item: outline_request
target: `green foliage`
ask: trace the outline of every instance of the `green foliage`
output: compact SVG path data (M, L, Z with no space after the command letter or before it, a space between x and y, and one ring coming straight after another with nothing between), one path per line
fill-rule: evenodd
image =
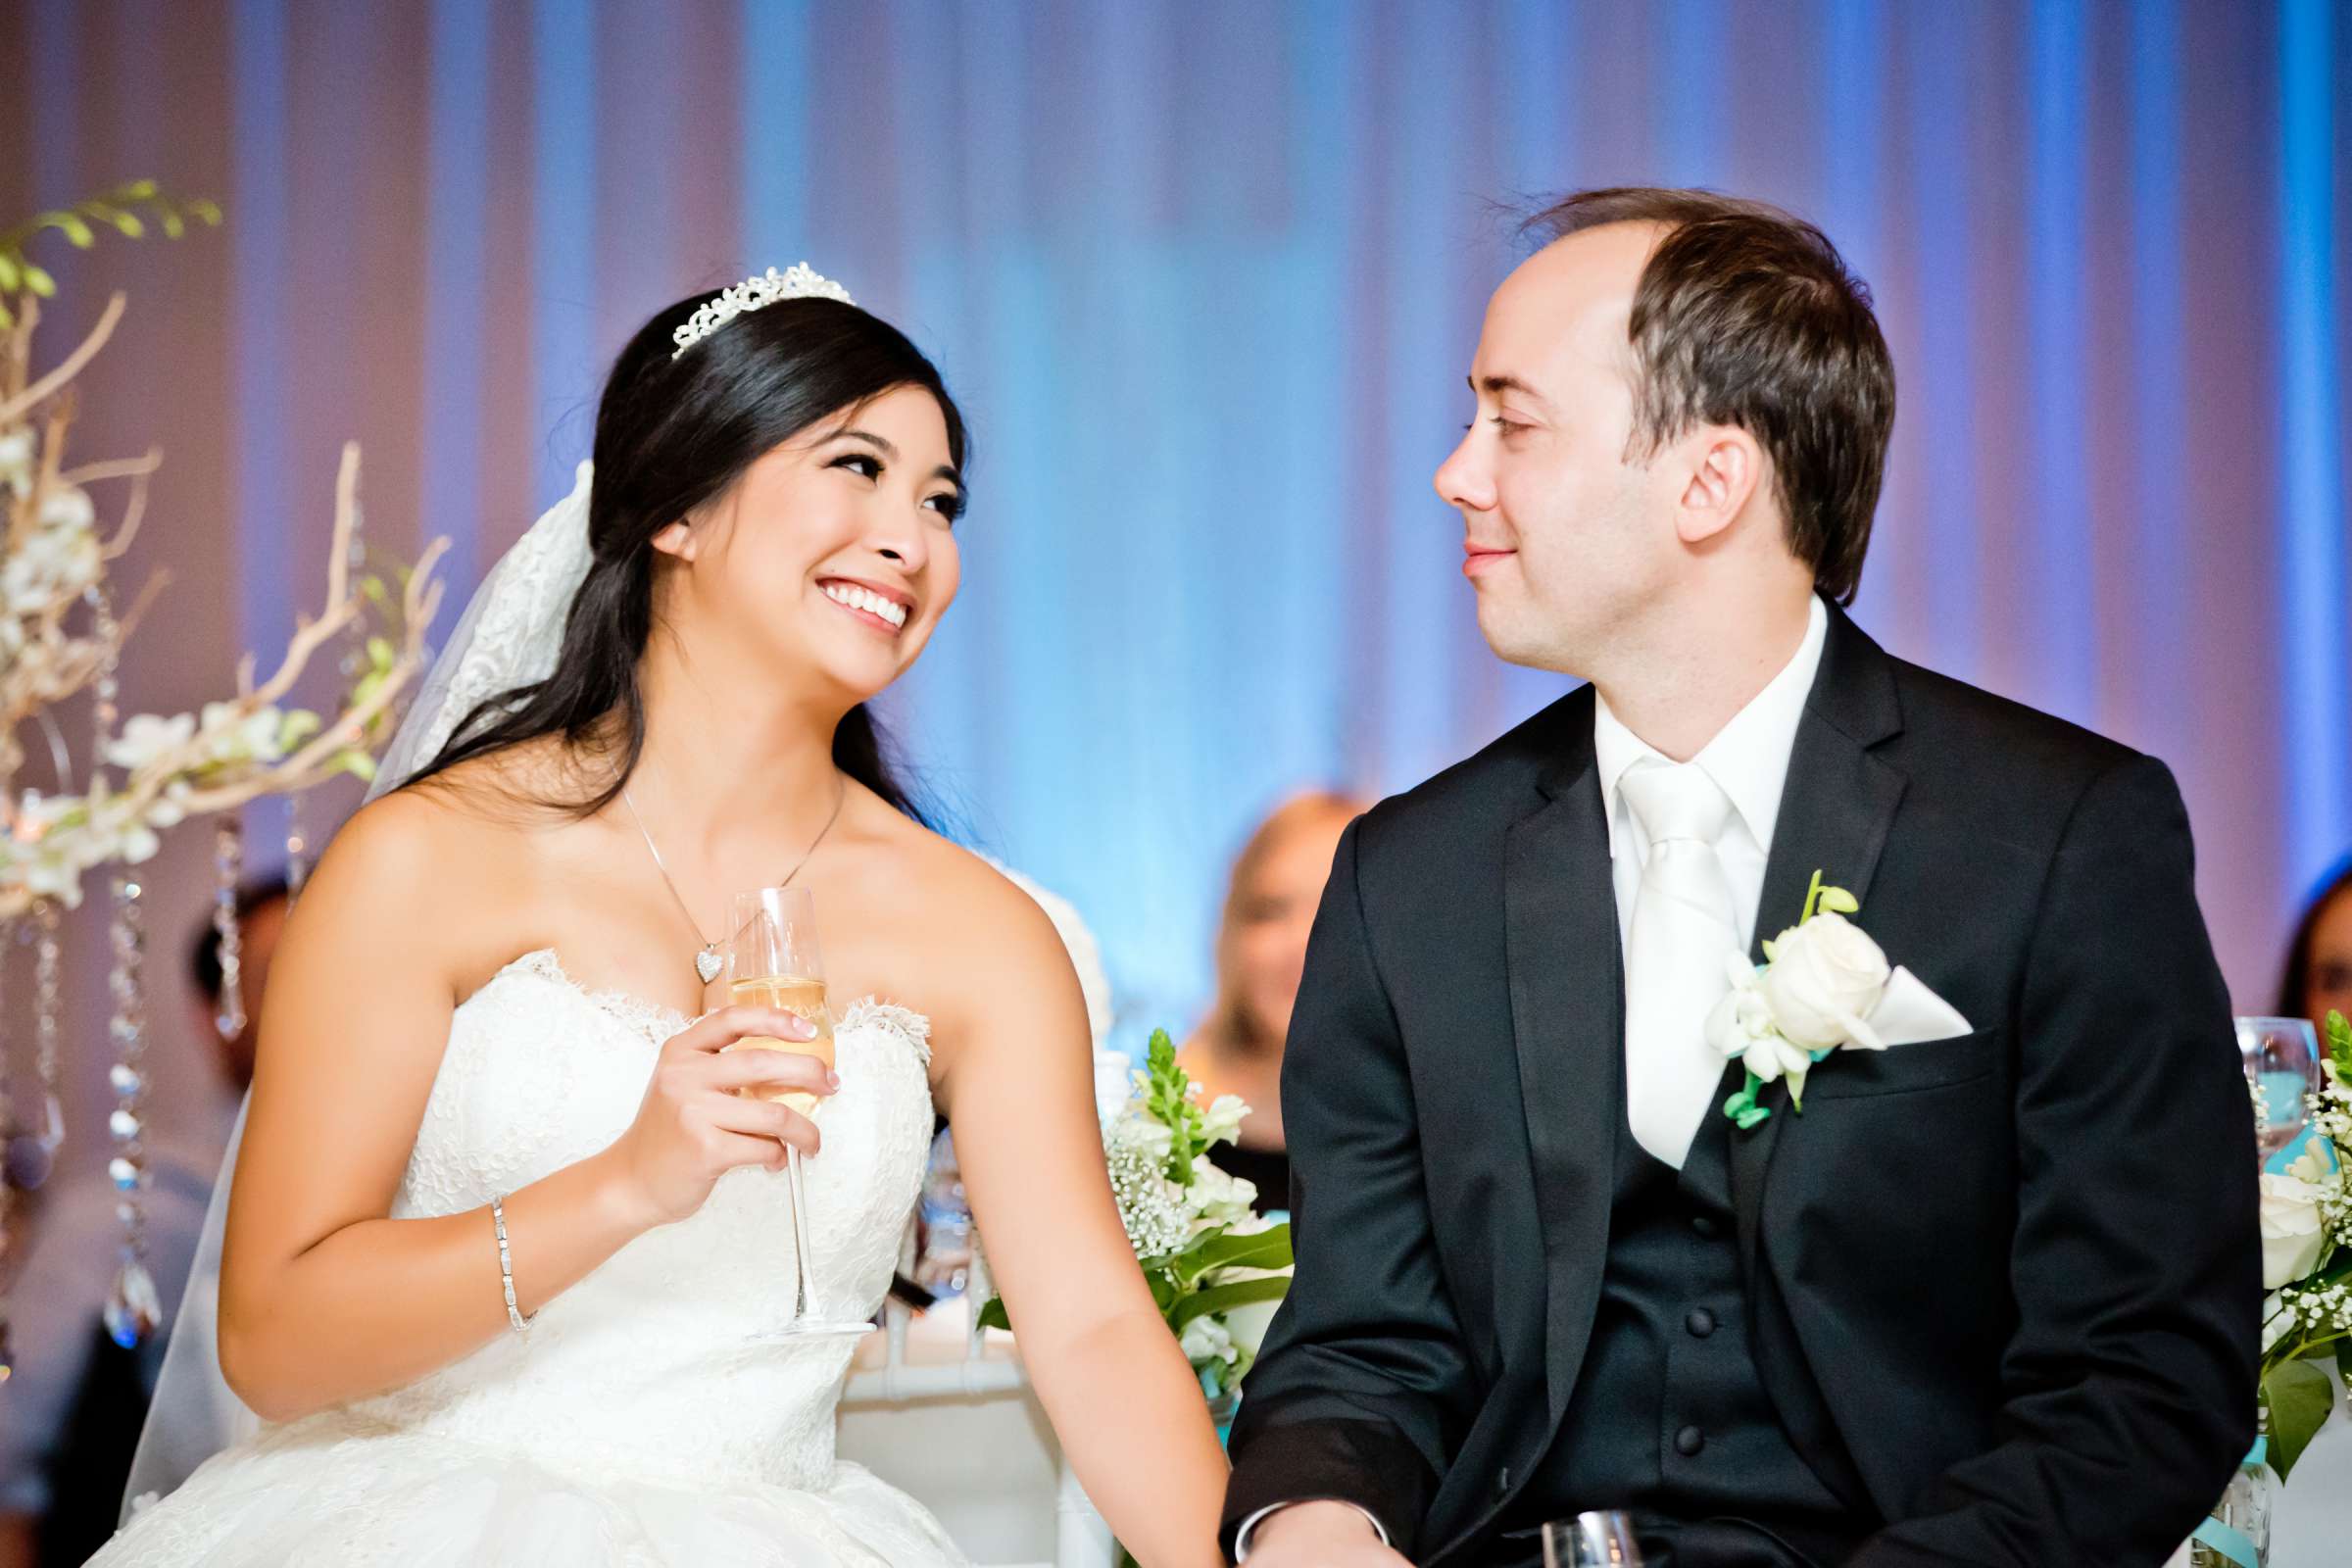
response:
M276 743L281 754L290 754L319 732L322 726L320 715L306 710L294 710L286 712L281 719Z
M2352 1023L2342 1012L2331 1009L2327 1017L2325 1030L2327 1047L2325 1063L2336 1083L2352 1086Z
M1235 1233L1229 1225L1205 1223L1204 1215L1194 1220L1202 1229L1174 1253L1137 1260L1154 1303L1174 1335L1198 1319L1250 1304L1281 1300L1291 1284L1287 1272L1294 1260L1290 1226L1286 1223L1248 1233ZM1189 1074L1177 1063L1175 1043L1165 1030L1152 1033L1134 1104L1125 1114L1141 1116L1169 1130L1170 1148L1161 1172L1170 1183L1188 1190L1198 1185L1195 1161L1214 1145ZM1009 1317L1002 1297L984 1303L976 1321L981 1328L1010 1329ZM1202 1372L1205 1389L1212 1380L1220 1389L1248 1369L1248 1351L1231 1369L1210 1361Z
M1199 1290L1176 1300L1165 1312L1170 1328L1179 1333L1194 1320L1201 1316L1258 1302L1282 1300L1291 1283L1287 1276L1274 1275L1244 1280Z
M2331 1411L2333 1389L2325 1367L2310 1359L2293 1359L2272 1366L2262 1379L2263 1401L2269 1413L2268 1460L2282 1482L2288 1479L2293 1466Z
M0 329L14 324L16 318L8 303L10 296L55 297L55 277L27 257L25 246L44 232L60 232L74 249L90 249L100 233L109 230L133 241L146 237L150 220L171 240L182 237L191 220L206 226L218 226L223 218L218 205L204 198L177 200L165 195L154 180L132 181L69 208L37 214L0 234ZM147 211L149 218L141 219L138 209Z
M1835 913L1849 915L1859 912L1859 902L1848 890L1824 884L1822 871L1817 869L1811 878L1799 921L1800 925L1814 918L1817 913Z
M1144 1090L1145 1109L1151 1117L1170 1129L1171 1143L1166 1169L1167 1178L1181 1187L1191 1187L1195 1180L1194 1160L1209 1148L1202 1111L1191 1095L1190 1076L1175 1062L1176 1047L1167 1030L1154 1030L1149 1042L1147 1081Z

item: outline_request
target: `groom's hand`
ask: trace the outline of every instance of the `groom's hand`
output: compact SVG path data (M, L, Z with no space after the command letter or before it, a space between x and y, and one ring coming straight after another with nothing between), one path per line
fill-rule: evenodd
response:
M1313 1501L1288 1505L1261 1520L1248 1542L1249 1568L1409 1568L1408 1560L1384 1544L1365 1512L1349 1503L1334 1501Z

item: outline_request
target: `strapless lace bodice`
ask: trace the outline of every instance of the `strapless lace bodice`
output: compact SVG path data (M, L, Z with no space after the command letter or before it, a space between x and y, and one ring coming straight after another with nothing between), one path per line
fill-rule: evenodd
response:
M337 1513L336 1551L303 1561L420 1561L417 1529L448 1538L452 1561L497 1560L478 1530L538 1531L592 1517L590 1562L946 1562L957 1559L919 1508L833 1456L834 1407L855 1342L761 1338L790 1318L796 1281L787 1177L748 1167L728 1173L694 1216L642 1235L542 1309L526 1335L504 1334L478 1351L400 1391L278 1426L208 1463L183 1489L141 1514L98 1564L290 1561L294 1543L215 1556L228 1538L254 1540L256 1496L266 1486L296 1518ZM394 1206L395 1218L468 1211L608 1147L635 1117L660 1044L691 1021L670 1009L579 987L550 951L518 957L460 1006ZM819 1111L824 1152L806 1165L814 1265L827 1316L864 1318L880 1306L916 1196L933 1128L926 1019L869 1000L837 1013L838 1091ZM504 1477L476 1528L447 1492L457 1477ZM722 1552L710 1533L732 1501L768 1544ZM519 1227L512 1239L517 1273L528 1272L531 1237ZM484 1235L484 1291L497 1292L495 1250Z

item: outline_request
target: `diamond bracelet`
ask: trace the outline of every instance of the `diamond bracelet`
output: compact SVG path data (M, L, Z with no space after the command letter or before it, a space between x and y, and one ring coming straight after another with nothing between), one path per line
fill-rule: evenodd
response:
M531 1321L519 1312L514 1280L509 1241L503 1208L503 1197L494 1197L490 1205L495 1228L505 1305L513 1328L517 1334L527 1332Z

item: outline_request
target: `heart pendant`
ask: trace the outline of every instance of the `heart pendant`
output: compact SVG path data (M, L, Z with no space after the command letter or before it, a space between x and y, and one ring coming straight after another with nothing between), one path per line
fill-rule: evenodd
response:
M722 966L722 959L716 952L707 947L696 954L695 968L702 981L707 985L714 981Z

